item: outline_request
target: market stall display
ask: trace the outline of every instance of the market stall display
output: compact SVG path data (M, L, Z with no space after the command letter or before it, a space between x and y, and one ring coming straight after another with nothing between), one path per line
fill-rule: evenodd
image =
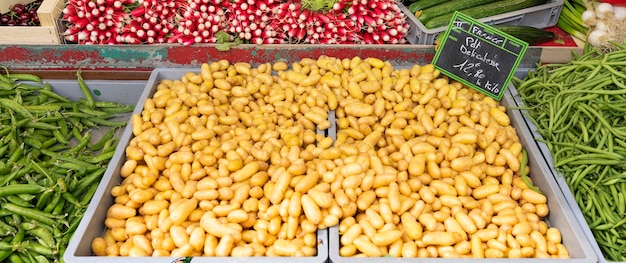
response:
M620 169L624 158L619 104L624 85L622 29L626 10L621 0L408 1L374 0L267 0L39 0L10 6L11 11L0 15L0 63L17 72L0 76L0 132L0 184L0 258L5 260L86 262L175 260L271 262L286 259L299 262L402 261L409 257L427 261L445 261L523 258L524 263L556 259L580 263L623 261L624 200ZM446 77L430 64L439 37L453 11L460 11L533 45L521 63L531 67L499 102ZM115 72L141 72L150 80L112 87L111 83L85 81L80 74L73 81L46 82L29 73L46 70L47 76L59 76L86 67L93 76L117 77ZM543 62L544 53L573 39L579 40Z
M112 169L108 171L96 202L92 204L66 254L66 261L110 260L103 255L137 256L140 261L150 256L192 257L196 260L221 260L233 256L253 256L253 260L269 260L267 256L300 256L304 260L318 260L320 255L328 255L327 228L361 217L359 211L377 214L381 220L391 220L375 243L400 240L396 233L402 233L411 211L434 205L417 201L416 196L427 196L426 190L439 195L445 190L458 191L449 181L454 175L465 182L465 194L447 196L436 202L449 204L449 208L459 212L467 208L453 205L455 200L472 199L466 193L484 191L482 197L504 195L494 181L501 176L512 185L509 190L523 202L517 210L538 212L528 223L535 222L550 238L533 233L534 239L547 241L545 254L527 251L517 256L530 257L555 253L567 258L570 254L564 243L574 248L572 261L595 261L593 253L584 254L585 240L570 236L579 232L573 221L553 219L542 221L550 212L546 196L530 189L519 174L529 170L522 157L525 147L516 139L512 128L497 131L496 127L509 127L510 118L496 102L457 84L450 84L430 65L414 65L406 69L394 68L390 63L374 58L340 59L323 56L291 63L273 62L254 67L244 62L212 62L194 70L156 70L134 113ZM495 176L483 182L470 171L475 158L464 154L464 143L493 140L509 141L505 150L483 152L476 150L476 159L494 158L493 165L476 165L490 171ZM403 141L413 141L417 150L439 147L427 143L441 140L436 136L422 136L427 131L446 133L448 120L457 119L458 135L447 152L414 154ZM493 138L484 138L460 123L474 123L469 115L472 97L493 107L475 127L494 129ZM510 201L494 204L502 214L493 216L493 220L514 228L509 219L517 218ZM447 115L445 110L425 119L426 113L440 97L442 103L461 115ZM440 224L434 217L433 225L414 219L414 226L422 226L424 236ZM361 244L374 250L360 250L374 256L388 253L368 241ZM559 191L549 190L549 201L559 203ZM462 239L460 232L446 232L442 235ZM468 185L478 186L485 183L483 190L472 190ZM395 211L405 211L403 224ZM336 128L329 122L336 116ZM412 116L423 116L420 122ZM561 237L561 226L567 233ZM469 238L475 232L464 233ZM565 209L554 214L568 213Z

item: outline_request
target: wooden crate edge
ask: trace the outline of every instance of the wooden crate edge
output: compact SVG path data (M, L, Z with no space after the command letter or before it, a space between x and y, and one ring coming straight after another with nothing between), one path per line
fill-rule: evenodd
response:
M58 32L56 27L45 27L39 26L37 27L15 26L13 27L0 27L0 35L5 35L10 37L0 39L0 44L19 44L24 45L47 44L60 44L60 40Z
M38 9L37 12L41 25L42 26L56 26L59 18L60 20L60 15L62 12L65 5L65 0L44 0L41 5Z

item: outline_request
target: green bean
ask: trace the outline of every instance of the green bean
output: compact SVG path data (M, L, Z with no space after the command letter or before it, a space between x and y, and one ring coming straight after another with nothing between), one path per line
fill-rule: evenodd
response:
M524 79L513 81L528 113L524 115L530 119L543 138L536 139L546 144L554 160L554 167L563 176L606 258L611 261L623 261L626 248L626 220L624 216L626 212L626 141L626 74L623 70L626 66L626 45L621 44L619 50L606 54L587 48L582 56L576 56L570 63L540 65Z
M520 167L520 173L523 180L526 185L527 186L531 189L536 192L541 193L541 191L529 181L527 176L526 169L527 161L528 159L526 150L522 149L522 161Z

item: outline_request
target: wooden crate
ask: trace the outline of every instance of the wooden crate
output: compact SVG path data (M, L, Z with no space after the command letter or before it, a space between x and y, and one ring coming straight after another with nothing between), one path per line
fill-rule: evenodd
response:
M56 44L60 44L62 40L60 35L61 33L61 26L59 20L65 4L65 0L44 0L37 11L41 26L4 26L0 27L0 45L5 44L35 45Z
M586 43L574 37L577 47L542 47L542 51L540 59L541 63L568 63L574 58L573 53L575 53L579 56L583 54L583 50Z
M1 1L0 2L0 13L5 13L11 10L9 8L16 4L26 4L32 1L30 0L3 0Z

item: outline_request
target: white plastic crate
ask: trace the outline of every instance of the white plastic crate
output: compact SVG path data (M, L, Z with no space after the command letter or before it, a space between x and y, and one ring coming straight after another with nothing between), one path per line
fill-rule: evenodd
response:
M119 144L109 166L105 172L101 182L63 256L64 261L70 263L107 263L120 262L137 263L141 262L150 263L158 262L169 263L179 262L179 257L116 257L94 256L90 245L93 239L102 235L106 229L104 222L108 209L114 202L114 197L110 194L113 187L120 184L123 178L119 174L121 166L125 163L125 148L133 137L130 121L120 139ZM317 255L312 257L193 257L191 262L195 263L202 262L225 262L260 263L286 262L305 263L325 263L328 258L328 229L317 230ZM134 114L140 114L143 110L145 101L152 96L161 80L166 79L174 80L179 79L187 72L199 72L201 69L169 68L158 68L153 71L148 80L147 84L138 89L123 89L126 93L120 93L117 97L121 99L130 97L134 98L135 107Z
M340 243L340 237L337 226L331 227L329 231L329 257L332 263L376 263L380 262L393 263L419 262L426 263L450 263L461 262L470 263L501 262L510 263L514 262L535 263L561 262L566 263L598 263L597 255L591 247L590 241L586 237L580 222L576 218L575 213L571 210L567 201L555 179L550 168L544 159L542 153L537 146L520 111L509 107L507 112L524 148L528 153L528 163L531 172L530 176L534 184L547 196L550 212L545 219L549 226L556 227L561 231L563 244L569 250L570 259L544 259L534 258L512 259L503 258L493 259L465 258L412 258L390 257L365 258L361 257L343 257L339 255ZM500 105L515 107L515 103L509 92L505 93Z
M492 25L498 24L513 25L521 25L530 26L538 28L546 28L556 25L564 3L563 0L550 0L545 4L535 6L484 18L478 19L477 20L484 23ZM432 29L428 29L410 12L406 6L400 4L400 7L407 16L407 22L410 27L406 37L407 41L412 44L425 45L433 45L438 34L446 30L447 26Z

